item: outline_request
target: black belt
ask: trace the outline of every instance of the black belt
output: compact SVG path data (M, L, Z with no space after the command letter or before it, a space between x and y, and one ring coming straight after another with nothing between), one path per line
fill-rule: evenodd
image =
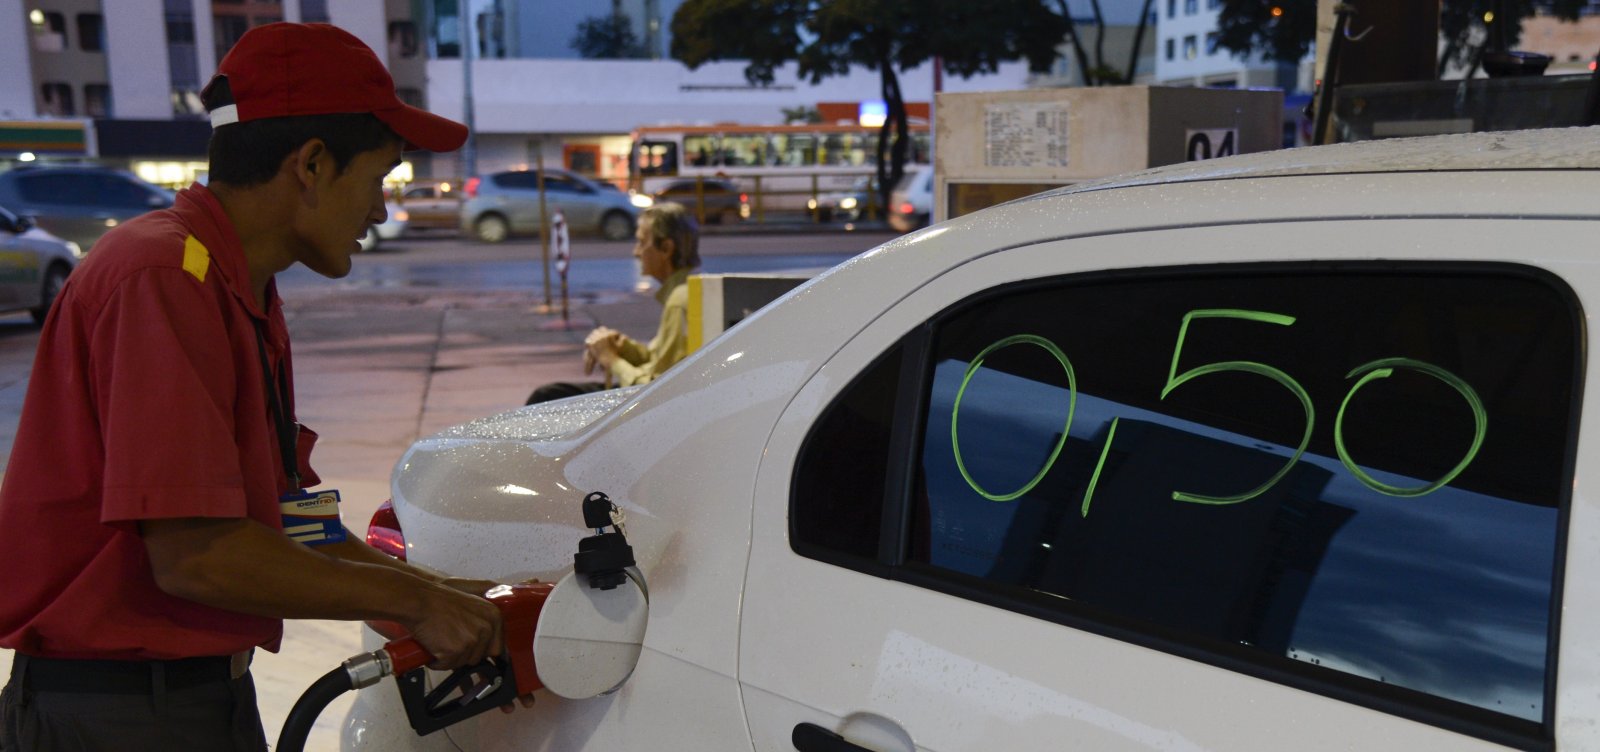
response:
M233 656L213 656L167 660L138 661L57 659L28 656L17 654L15 658L15 673L23 673L23 681L30 690L45 692L126 694L150 694L230 681L233 677Z

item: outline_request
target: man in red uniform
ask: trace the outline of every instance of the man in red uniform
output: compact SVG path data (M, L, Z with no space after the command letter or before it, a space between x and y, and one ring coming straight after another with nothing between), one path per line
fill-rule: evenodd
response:
M1 703L0 750L265 750L265 742L247 666L253 648L278 649L284 618L392 620L408 627L444 668L469 664L501 651L499 612L480 595L490 583L442 581L370 549L355 537L312 548L285 536L279 504L319 481L307 462L315 434L295 424L289 339L272 276L298 262L327 277L343 277L367 227L386 219L381 183L407 145L435 151L454 151L466 138L466 127L400 103L381 61L357 38L330 25L283 23L254 28L225 57L203 95L212 121L210 188L194 185L180 193L174 208L135 218L105 235L71 277L45 322L11 460L0 494L0 646L17 651Z

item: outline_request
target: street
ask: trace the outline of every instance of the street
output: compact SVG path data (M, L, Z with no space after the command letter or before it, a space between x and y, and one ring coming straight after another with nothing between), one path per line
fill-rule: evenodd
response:
M605 324L642 340L653 336L660 307L649 294L637 290L630 243L577 238L572 247L570 324L540 305L542 269L531 241L488 245L447 236L399 240L356 258L349 277L328 281L298 266L278 276L285 314L294 341L297 415L321 434L312 460L326 487L341 490L343 522L359 535L388 492L390 471L412 441L448 427L520 406L531 388L552 380L582 380L581 341L592 326ZM274 740L292 703L316 678L360 650L358 627L342 621L286 621L283 649L277 653L257 651L254 671L267 738ZM704 272L822 269L890 239L892 234L827 233L823 234L707 235L701 243ZM0 317L0 457L9 457L40 330L25 314ZM326 708L308 742L307 750L337 750L339 729L353 696L347 694ZM9 671L10 651L0 651L0 672ZM388 683L368 691L393 691Z

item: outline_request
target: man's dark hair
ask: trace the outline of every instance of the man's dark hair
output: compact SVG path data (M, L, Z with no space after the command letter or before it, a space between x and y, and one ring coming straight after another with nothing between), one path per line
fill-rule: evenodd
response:
M278 172L284 159L309 140L320 139L326 144L338 171L342 172L358 154L387 146L400 140L399 135L370 113L352 113L270 118L228 124L214 129L209 142L209 181L239 186L252 186L270 181ZM225 79L220 78L207 89L204 103L208 111L232 103L233 98Z

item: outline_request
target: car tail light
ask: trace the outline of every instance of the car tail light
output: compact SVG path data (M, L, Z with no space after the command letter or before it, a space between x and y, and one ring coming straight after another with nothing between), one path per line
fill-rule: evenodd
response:
M463 186L463 190L466 196L470 198L476 197L478 192L478 188L481 181L480 177L472 177L467 180Z
M739 199L741 203L748 203L749 198L747 193L739 193Z
M904 202L898 206L898 212L902 214L912 214L915 212L915 208L911 202Z
M378 507L371 520L366 537L367 544L379 551L403 561L406 559L406 548L404 536L391 500L386 500Z

